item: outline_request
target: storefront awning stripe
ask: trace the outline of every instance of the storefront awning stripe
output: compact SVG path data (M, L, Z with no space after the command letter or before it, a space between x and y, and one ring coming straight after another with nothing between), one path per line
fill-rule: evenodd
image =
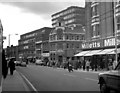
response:
M115 50L116 49L105 49L102 51L97 53L96 55L101 55L106 54Z
M103 50L94 50L84 55L85 56L90 56L95 55L95 54L100 52L101 51Z
M114 50L107 53L108 54L115 54L116 53L115 50L114 48ZM120 47L118 50L117 48L117 53L120 53Z
M73 56L82 56L91 51L83 51L79 53Z

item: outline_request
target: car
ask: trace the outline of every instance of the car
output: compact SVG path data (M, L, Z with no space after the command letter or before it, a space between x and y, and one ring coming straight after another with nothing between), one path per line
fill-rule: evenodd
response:
M42 65L43 62L41 61L43 60L37 59L35 63L37 65Z
M24 67L28 66L27 65L26 62L21 62L21 66Z
M120 62L119 62L114 70L107 71L102 73L99 73L98 78L99 82L97 83L100 84L100 92L103 93L110 93L112 91L116 93L120 93Z
M14 62L16 66L20 66L21 64L21 62L19 61L14 61Z

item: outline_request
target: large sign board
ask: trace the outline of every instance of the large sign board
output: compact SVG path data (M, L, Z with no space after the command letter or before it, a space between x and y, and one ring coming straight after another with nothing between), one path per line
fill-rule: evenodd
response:
M94 41L93 41L82 43L81 47L83 48L81 49L88 49L101 48L106 47L115 46L115 37L110 37L112 38L101 39ZM120 43L120 39L118 35L117 40L117 45L119 45Z

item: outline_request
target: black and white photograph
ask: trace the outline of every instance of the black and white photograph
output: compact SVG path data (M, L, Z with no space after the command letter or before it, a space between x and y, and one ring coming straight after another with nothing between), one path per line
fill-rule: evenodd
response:
M65 93L71 92L74 93L120 93L120 0L0 0L0 92L3 93L46 93L44 92L51 93L58 93L56 92Z

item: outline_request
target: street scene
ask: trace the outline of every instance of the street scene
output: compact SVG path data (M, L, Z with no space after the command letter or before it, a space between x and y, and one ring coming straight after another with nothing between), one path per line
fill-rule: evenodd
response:
M120 31L120 0L106 1L107 2L92 0L85 0L81 1L75 0L74 2L70 0L62 1L55 1L47 2L49 1L44 2L35 0L34 2L27 0L18 2L14 1L8 2L0 2L0 39L0 66L1 71L0 80L0 92L6 93L13 92L34 92L38 93L43 92L73 92L110 93L120 93Z

